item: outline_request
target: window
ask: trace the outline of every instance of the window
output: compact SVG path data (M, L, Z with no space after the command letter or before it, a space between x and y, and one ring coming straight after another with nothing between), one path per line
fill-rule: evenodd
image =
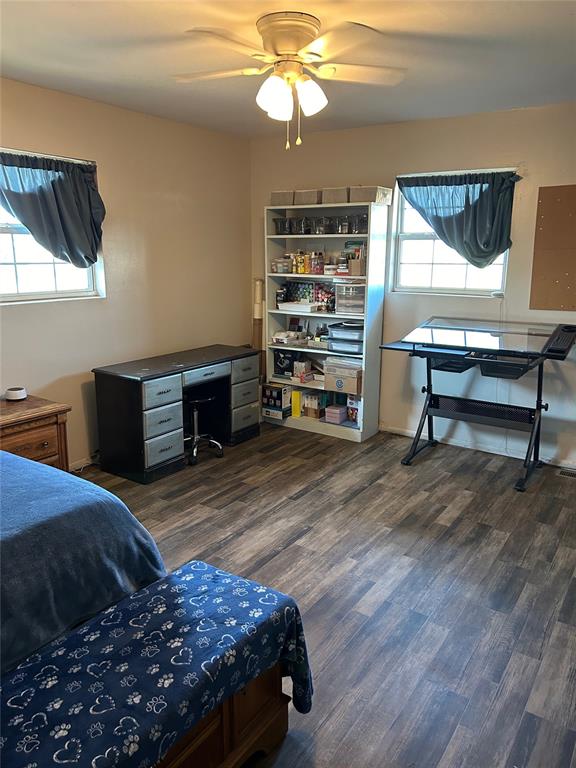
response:
M507 252L501 255L489 266L482 269L475 267L454 250L443 243L416 210L407 202L402 194L397 189L397 234L395 248L394 290L400 291L450 294L487 295L504 289L507 260Z
M0 301L4 303L62 298L74 298L98 295L96 265L83 269L53 257L51 253L39 245L27 229L16 219L0 206Z

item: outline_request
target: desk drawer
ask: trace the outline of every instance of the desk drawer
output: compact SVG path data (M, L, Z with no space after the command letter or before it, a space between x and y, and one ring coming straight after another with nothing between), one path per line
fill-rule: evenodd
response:
M142 388L143 409L147 410L154 407L178 401L182 399L182 378L180 374L163 377L143 383Z
M2 436L0 440L0 449L7 451L32 460L40 460L58 454L58 433L56 424L22 431Z
M230 362L225 362L188 371L182 374L182 378L183 386L187 386L205 381L211 379L216 379L228 376L230 376L231 370Z
M144 445L145 451L145 464L146 468L153 466L184 454L183 429L177 430L145 441Z
M258 401L232 410L232 433L237 432L258 423L259 419L260 405Z
M144 438L147 439L181 428L183 424L183 416L182 403L178 402L143 412L143 422Z
M234 384L246 381L251 379L258 378L259 374L259 352L251 356L232 361L232 383Z
M231 397L232 408L236 408L258 400L258 379L253 379L253 380L238 384L232 385L232 399Z

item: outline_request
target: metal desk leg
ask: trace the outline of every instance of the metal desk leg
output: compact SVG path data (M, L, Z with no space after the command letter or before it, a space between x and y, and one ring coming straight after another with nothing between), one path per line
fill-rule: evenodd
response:
M432 375L431 360L427 357L427 386L422 389L423 393L426 393L426 397L418 426L410 450L400 462L404 465L410 465L414 457L420 452L428 447L433 447L437 445L437 441L433 438L433 416L428 412L433 392L432 387ZM424 426L427 419L428 439L421 445L419 444Z
M548 411L548 404L542 402L543 386L543 362L538 367L538 376L537 395L536 410L528 445L524 464L525 472L523 477L519 478L515 485L515 489L521 492L525 491L527 483L534 470L543 466L539 458L540 447L542 410Z

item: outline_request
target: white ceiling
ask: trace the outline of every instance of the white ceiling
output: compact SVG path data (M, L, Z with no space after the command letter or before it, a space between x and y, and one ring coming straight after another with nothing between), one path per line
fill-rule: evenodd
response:
M347 54L346 63L377 64L407 68L406 80L393 88L323 82L330 104L321 114L307 120L306 130L334 129L405 120L463 114L559 102L576 98L576 2L527 0L450 0L446 2L388 2L380 0L281 0L188 0L184 2L149 0L132 1L100 0L2 0L1 48L3 76L198 125L243 134L258 134L279 129L253 102L261 79L248 77L180 85L170 78L175 73L254 66L254 61L215 42L196 42L182 33L193 26L221 28L261 45L254 20L265 12L285 10L309 11L321 19L323 30L343 21L357 21L380 29L386 36L369 35L367 44Z

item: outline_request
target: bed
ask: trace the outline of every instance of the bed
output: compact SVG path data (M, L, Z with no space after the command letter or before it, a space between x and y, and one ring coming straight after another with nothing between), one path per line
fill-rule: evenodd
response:
M0 614L2 618L0 638L2 670L9 669L34 650L113 603L167 574L162 558L152 537L116 496L76 476L0 450L1 503L0 548Z
M275 590L197 560L189 562L171 574L164 574L161 558L156 560L146 534L129 524L127 538L136 537L157 576L138 589L129 573L123 583L128 592L80 623L39 646L2 675L0 762L10 768L67 764L97 768L132 766L138 768L191 766L236 768L255 752L272 749L287 733L287 697L282 693L281 676L291 676L294 706L303 713L311 710L312 683L300 613L294 599ZM28 470L3 457L2 468L10 467L19 474ZM85 523L84 537L95 528L93 520ZM35 532L36 547L42 543L41 528ZM57 497L44 488L55 507ZM36 496L36 484L29 486L30 496ZM23 498L10 493L10 502ZM63 521L56 515L59 529ZM1 494L6 499L5 483ZM124 536L122 527L115 532Z

